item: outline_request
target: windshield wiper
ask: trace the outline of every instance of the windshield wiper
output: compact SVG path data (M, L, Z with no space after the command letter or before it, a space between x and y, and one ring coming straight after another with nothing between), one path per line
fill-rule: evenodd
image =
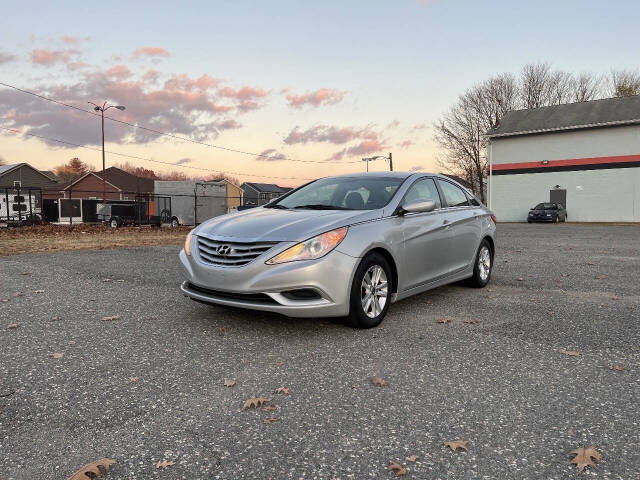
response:
M350 208L346 208L346 207L330 205L322 204L308 204L304 205L300 205L292 208L297 209L304 209L325 210L353 210Z
M265 205L264 208L284 209L288 209L289 208L283 205L278 204L274 204L272 205Z

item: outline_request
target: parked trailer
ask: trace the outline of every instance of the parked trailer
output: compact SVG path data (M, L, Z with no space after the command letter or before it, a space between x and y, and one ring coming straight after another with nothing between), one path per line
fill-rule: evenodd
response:
M41 221L42 217L41 206L41 189L37 188L0 188L0 222L9 224L37 222Z
M196 225L216 216L227 214L227 194L225 182L166 181L154 181L154 194L170 198L171 210L171 223L175 225ZM161 216L164 209L162 202L157 201L154 206L154 214Z

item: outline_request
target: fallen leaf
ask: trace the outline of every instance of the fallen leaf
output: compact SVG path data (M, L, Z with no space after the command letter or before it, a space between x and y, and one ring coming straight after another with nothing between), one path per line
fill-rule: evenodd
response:
M447 318L441 318L437 320L436 319L436 323L443 324L450 323L451 321L451 319Z
M602 275L596 276L595 279L598 280L603 280L607 278L607 275L603 274Z
M136 383L140 380L139 379L138 377L130 377L130 380L129 378L130 383Z
M50 320L53 321L58 321L62 319L58 316L54 317Z
M264 397L252 397L245 401L244 406L243 404L242 410L248 409L251 408L257 408L261 407L264 403L269 401L270 400Z
M233 387L235 384L236 386L236 381L232 379L229 379L225 378L224 380L224 384L222 384L226 387Z
M407 474L407 470L405 467L398 463L391 461L389 465L385 468L388 470L394 472L396 476L402 476Z
M2 299L0 300L2 303L6 303L10 301L10 299Z
M376 377L372 379L372 384L377 387L383 387L387 385L387 383L383 378L379 377Z
M104 458L88 464L84 466L79 470L72 475L68 480L88 480L102 475L104 470L105 475L110 470L110 466L117 462L113 459Z
M607 369L614 371L623 371L624 369L625 368L621 365L612 365L607 367L609 368Z
M562 349L564 350L559 350L559 353L569 356L580 356L581 354L581 353L577 351L567 350L566 350Z
M467 444L470 442L466 441L458 440L456 441L444 442L444 446L449 448L454 452L458 450L456 449L461 449L465 451L468 451Z
M103 321L113 321L117 320L121 318L120 315L115 315L111 316L104 316L100 319Z
M173 461L163 460L157 462L156 467L158 469L165 469L170 466L175 465L175 462Z
M265 412L269 412L274 411L278 408L274 405L265 405L261 410Z
M587 448L579 448L570 452L570 455L575 455L575 457L571 459L570 463L576 464L579 472L583 471L585 467L596 467L594 461L598 462L601 461L601 454L594 448L591 447Z
M11 323L7 325L7 328L10 329L14 329L18 328L19 324L17 323Z
M467 320L463 321L463 323L468 324L475 325L480 323L480 320L474 319L469 319L471 320Z
M277 422L279 419L273 416L269 416L271 417L264 418L263 421L264 424L271 424Z
M223 336L226 330L226 328L222 327L218 327L217 331L219 336Z
M277 361L275 365L279 367L284 365L286 363L282 361Z
M27 271L23 272L22 271L22 275L31 275L31 272L25 272Z
M415 455L411 455L406 458L408 462L416 462L419 457Z
M64 353L53 353L52 352L51 357L55 359L60 359L64 357Z
M14 295L14 297L22 297L23 295L23 293L21 292L16 292Z
M521 282L524 281L524 278L522 277L520 277L516 280Z
M275 389L275 393L278 394L290 395L290 389L287 387L280 387Z
M39 294L41 294L45 292L44 290L35 290L34 293Z

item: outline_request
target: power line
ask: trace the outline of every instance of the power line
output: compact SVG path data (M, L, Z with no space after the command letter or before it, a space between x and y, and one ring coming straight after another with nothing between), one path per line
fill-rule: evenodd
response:
M139 129L159 135L182 141L193 143L225 151L251 156L273 160L283 160L295 162L306 163L329 164L327 163L348 164L360 163L358 161L338 161L328 160L324 161L316 160L304 160L292 158L284 156L281 158L275 158L267 155L250 152L208 143L157 130L137 124L135 124L107 116L104 118L120 124ZM22 89L13 85L0 82L0 85L38 98L47 101L93 115L98 116L95 112L56 100L37 93Z
M237 172L185 165L179 165L174 163L162 161L144 157L116 152L107 150L106 153L113 155L150 162L166 165L173 167L179 167L197 170L210 171L210 172L252 177L278 179L297 180L311 180L311 178L291 177L261 175L243 172ZM12 132L18 134L26 135L44 140L100 152L102 151L101 149L53 138L26 132L22 132L16 129L0 126L0 129Z

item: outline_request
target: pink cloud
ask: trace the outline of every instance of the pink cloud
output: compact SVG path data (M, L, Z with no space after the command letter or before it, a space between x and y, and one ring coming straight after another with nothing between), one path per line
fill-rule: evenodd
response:
M355 146L349 147L332 155L331 160L339 160L346 157L360 156L379 152L387 147L376 139L372 139L370 140L365 140Z
M126 65L118 64L104 70L94 70L80 74L80 79L75 83L53 83L42 85L37 89L44 95L69 104L85 106L87 99L94 101L105 99L115 104L121 104L127 107L125 111L110 111L108 116L131 123L136 123L161 131L193 138L202 141L213 139L226 130L238 129L243 126L231 114L239 114L251 109L262 108L264 104L246 99L255 96L262 96L263 89L245 87L235 90L236 99L220 95L215 88L204 89L217 83L213 78L205 75L193 80L185 75L176 75L177 83L159 87L149 83L149 79L156 78L157 71L148 72L139 79L135 79ZM99 129L92 117L83 112L66 109L10 90L0 90L0 125L13 128L23 128L29 132L81 144L96 145L100 140ZM158 138L158 134L111 123L107 141L117 143L147 143ZM229 104L220 103L224 98Z
M414 171L412 172L420 171L424 170L424 167L417 165L409 168L409 171Z
M318 107L322 105L331 105L336 104L342 101L347 92L334 89L324 88L320 88L320 89L300 95L290 94L285 96L290 106L296 108L300 108L305 105L311 105L315 107Z
M183 158L181 159L176 161L175 164L176 165L182 165L193 162L193 159L189 158Z
M418 125L414 125L411 129L411 131L418 131L423 130L428 128L429 127L425 124L416 124Z
M195 80L184 74L175 75L170 79L165 82L165 88L169 90L178 90L191 91L195 89L204 91L218 86L221 81L205 74Z
M263 161L278 161L286 159L285 155L272 148L272 149L263 150L257 158L256 156L256 160Z
M400 125L400 121L396 119L389 123L389 124L387 127L387 129L391 129L396 128Z
M129 78L132 74L128 67L122 64L118 64L108 69L105 74L110 77L119 80L123 80Z
M59 63L69 64L72 60L71 53L75 53L75 51L50 50L46 49L34 49L31 53L31 63L44 66L52 66Z
M400 143L399 142L398 147L406 149L415 144L414 143L412 140L406 139Z
M77 45L83 41L87 41L91 38L89 36L83 37L79 37L67 35L66 35L62 37L62 41L67 44L73 45Z
M171 54L165 49L161 47L157 47L147 46L148 47L143 47L136 49L133 53L133 58L139 58L144 56L155 57L167 57Z
M295 144L315 142L326 142L340 145L358 139L377 140L378 134L367 127L359 129L354 127L339 127L327 125L317 125L306 130L301 130L296 126L284 139L285 144Z
M157 70L153 69L149 69L141 76L142 80L150 84L154 84L158 81L160 76L160 72Z
M266 97L268 94L267 90L245 86L237 90L230 87L226 87L218 91L218 94L223 97L233 98L244 101L257 99Z

